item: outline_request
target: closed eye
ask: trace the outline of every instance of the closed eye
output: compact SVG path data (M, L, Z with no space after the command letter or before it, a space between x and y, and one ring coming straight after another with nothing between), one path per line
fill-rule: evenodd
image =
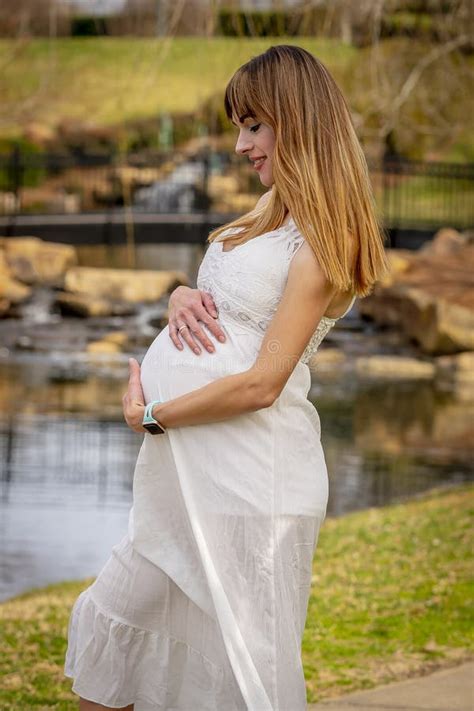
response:
M261 124L258 124L251 127L250 126L250 131L252 132L256 132L260 128Z

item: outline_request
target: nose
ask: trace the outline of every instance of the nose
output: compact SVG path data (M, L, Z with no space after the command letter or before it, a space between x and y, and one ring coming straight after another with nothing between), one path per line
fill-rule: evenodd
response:
M236 143L235 150L236 154L244 154L252 149L253 144L248 134L240 132Z

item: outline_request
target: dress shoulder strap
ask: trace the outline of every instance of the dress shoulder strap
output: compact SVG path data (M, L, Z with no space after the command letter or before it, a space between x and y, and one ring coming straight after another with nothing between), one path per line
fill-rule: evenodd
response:
M289 222L281 228L286 237L285 242L285 256L288 266L294 256L301 246L305 243L305 239L297 227L292 217Z

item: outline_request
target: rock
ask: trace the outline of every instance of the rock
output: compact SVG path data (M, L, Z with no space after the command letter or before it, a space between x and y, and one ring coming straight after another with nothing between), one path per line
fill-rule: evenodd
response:
M102 340L113 344L117 346L122 349L127 345L128 341L128 336L125 332L121 331L114 331L106 334Z
M169 319L169 311L167 307L163 314L158 315L160 316L153 317L148 320L148 324L151 328L156 329L160 331L168 325Z
M16 237L3 240L6 261L13 276L25 284L52 286L62 286L66 271L77 263L77 254L73 246L47 242L35 237Z
M433 379L435 372L435 367L433 363L423 361L413 358L401 356L383 355L375 355L371 356L363 356L357 357L355 363L356 371L359 376L365 377L386 378L391 380L396 379Z
M466 244L474 244L474 229L468 229L466 230L465 230L461 233L464 240Z
M391 286L396 280L398 275L403 273L409 270L413 262L413 253L409 250L398 249L398 250L392 249L387 251L387 255L390 269L381 282L385 286Z
M134 166L116 166L111 173L111 181L117 181L119 185L124 186L124 185L133 186L137 185L144 186L150 185L162 178L164 172L162 169L146 167L148 168L142 168Z
M419 250L419 254L427 254L443 256L457 253L465 246L466 240L461 233L451 228L444 228L439 230L431 240L424 243Z
M119 269L105 269L86 267L75 267L68 270L65 277L65 290L77 294L94 294L95 298L136 304L142 302L156 302L180 284L188 285L188 279L184 272Z
M255 208L256 200L255 194L251 193L244 193L240 192L236 194L228 193L217 196L213 203L213 209L217 212L229 212L238 214L242 212L247 212L252 210Z
M388 288L377 287L375 293L359 303L360 313L369 316L379 323L401 327L408 337L416 341L427 354L444 354L455 353L461 350L474 349L474 318L472 308L436 297L419 288L398 284Z
M0 297L0 318L9 315L11 306L11 302L8 300L2 297Z
M122 331L115 331L107 334L102 338L91 342L87 345L87 352L93 354L103 354L120 353L124 351L128 345L129 341L128 335Z
M79 194L75 193L68 193L65 191L57 191L49 204L52 211L62 214L75 214L81 211L81 198Z
M105 339L91 342L87 345L87 352L91 354L111 354L120 353L121 351L120 345Z
M7 214L16 212L20 206L20 202L18 196L14 192L8 191L0 191L0 214Z
M84 121L74 118L65 118L56 123L56 130L59 137L67 144L78 146L92 146L96 148L107 146L115 146L121 137L122 131L121 126L108 126L99 124L92 121Z
M318 349L316 353L312 356L308 362L308 366L311 372L319 383L329 383L337 381L346 374L349 365L349 361L345 353L338 348L323 346Z
M5 316L11 314L12 307L27 300L31 294L31 288L23 284L13 277L10 269L5 257L4 250L0 249L0 315Z
M448 354L464 349L474 349L474 312L469 308L441 298L437 298L420 288L406 288L400 295L400 302L402 325L406 333L419 343L422 348L426 353L437 354Z
M237 177L230 175L226 176L222 175L210 175L208 179L208 194L213 199L220 199L225 195L231 194L236 195L239 191L239 182Z
M436 374L437 384L441 390L454 392L458 399L467 400L474 400L474 352L465 352L454 355L448 356L442 356L435 359Z
M33 122L29 122L23 130L23 134L26 139L39 146L45 148L51 145L55 139L55 130L44 124Z
M55 303L63 315L72 315L84 317L97 317L120 316L130 315L135 313L136 309L134 305L129 303L114 301L98 297L78 293L74 294L65 292L58 292Z
M26 334L21 334L17 339L15 343L16 348L20 350L31 351L35 351L35 345L34 341L32 337Z
M435 363L437 371L437 375L442 375L447 374L451 375L456 374L468 374L474 379L474 352L468 351L449 356L442 356L435 359Z
M474 349L474 245L463 238L463 243L450 252L441 254L428 251L415 253L409 258L404 249L401 257L409 262L404 268L395 268L387 280L377 284L371 295L359 301L359 311L379 323L398 326L410 338L416 341L424 352L435 355L449 354ZM391 263L396 264L398 256L390 256Z
M308 362L308 365L311 370L332 370L341 366L347 361L347 357L345 353L338 348L330 347L325 347L317 350L317 352L312 356Z

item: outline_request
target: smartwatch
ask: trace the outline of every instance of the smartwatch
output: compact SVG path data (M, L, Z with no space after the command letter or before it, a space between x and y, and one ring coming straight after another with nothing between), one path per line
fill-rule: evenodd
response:
M158 404L161 404L161 401L156 400L151 402L146 405L142 422L143 427L152 435L165 433L166 429L152 416L153 407Z

